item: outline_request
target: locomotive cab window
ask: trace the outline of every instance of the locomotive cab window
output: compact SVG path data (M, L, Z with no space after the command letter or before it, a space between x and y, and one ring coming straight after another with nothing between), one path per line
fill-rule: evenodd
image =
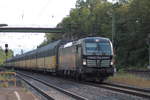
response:
M112 53L111 46L109 42L89 42L85 43L85 48L86 54L94 54L107 55L111 55Z

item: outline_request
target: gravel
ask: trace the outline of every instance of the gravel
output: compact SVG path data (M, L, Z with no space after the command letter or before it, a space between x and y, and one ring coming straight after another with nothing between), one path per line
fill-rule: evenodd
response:
M150 100L144 98L131 95L118 92L117 92L110 90L102 88L100 88L92 86L86 85L71 81L62 79L60 78L49 76L44 75L32 74L32 76L34 76L39 79L41 79L49 83L50 84L52 84L58 87L60 87L68 91L73 92L78 95L82 96L90 100ZM62 97L61 99L57 98L59 99L57 100L62 100ZM54 93L54 95L56 94L57 96L57 93ZM29 72L28 74L30 74Z

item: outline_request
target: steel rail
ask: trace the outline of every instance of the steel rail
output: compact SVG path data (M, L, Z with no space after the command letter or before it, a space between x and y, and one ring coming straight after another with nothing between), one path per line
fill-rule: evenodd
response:
M121 85L109 83L97 84L93 83L86 82L82 83L85 84L97 87L102 88L103 88L115 91L128 94L141 97L146 98L150 98L150 90L147 90L139 88L132 87Z
M109 83L105 82L104 84L113 86L118 87L131 89L132 90L139 91L143 92L150 93L150 90L146 89L139 88L125 85L117 84L113 83Z
M43 83L43 84L55 89L65 94L78 100L89 100L87 98L80 96L71 92L65 90L59 87L55 86L51 84L49 84L46 82L37 78L33 77L29 75L24 74L19 72L15 72L18 74L31 78L39 82Z
M25 82L34 89L42 95L49 100L56 100L54 99L47 94L47 93L33 85L24 78L20 76L17 74L16 76L18 77Z

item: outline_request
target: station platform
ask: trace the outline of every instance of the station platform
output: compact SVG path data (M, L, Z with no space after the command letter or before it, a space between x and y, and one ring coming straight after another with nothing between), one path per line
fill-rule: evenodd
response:
M6 88L0 88L0 100L39 100L41 99L37 96L33 94L31 94L33 93L24 89L26 88L14 87L10 87Z

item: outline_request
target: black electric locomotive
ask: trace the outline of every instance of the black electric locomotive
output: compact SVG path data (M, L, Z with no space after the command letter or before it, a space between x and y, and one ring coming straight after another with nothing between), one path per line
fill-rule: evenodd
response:
M113 49L111 41L107 38L97 37L89 37L78 40L79 41L70 42L59 47L59 53L58 51L59 57L58 62L59 60L59 65L58 70L62 73L66 75L70 75L78 78L79 79L92 79L101 80L101 81L114 74L114 71L115 69L113 65Z

